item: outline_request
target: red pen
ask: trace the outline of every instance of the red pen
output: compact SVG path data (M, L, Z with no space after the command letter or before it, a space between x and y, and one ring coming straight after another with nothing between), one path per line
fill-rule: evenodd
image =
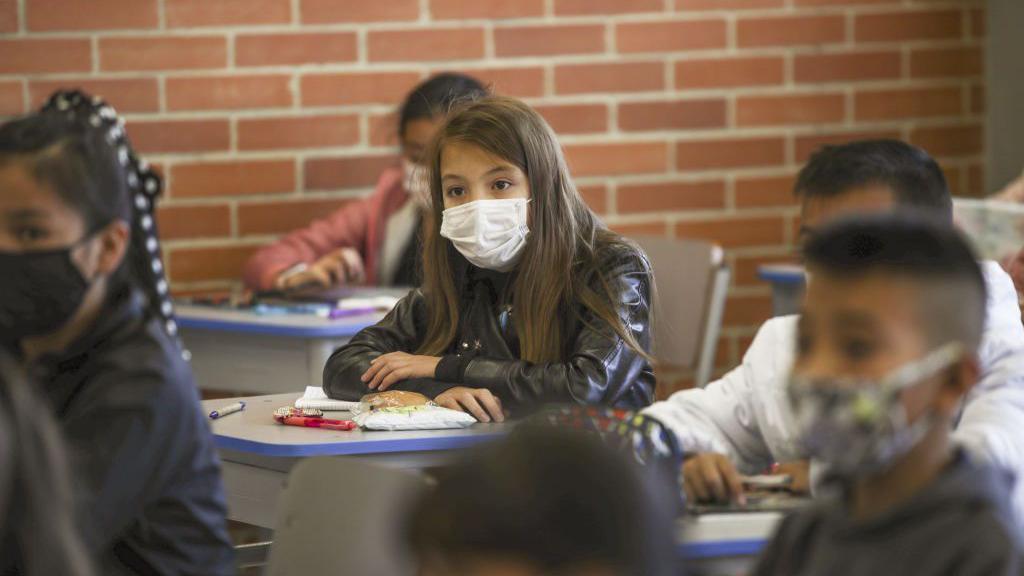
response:
M357 428L357 424L350 420L342 420L297 416L291 416L279 420L282 424L302 427L321 428L333 430L348 431Z

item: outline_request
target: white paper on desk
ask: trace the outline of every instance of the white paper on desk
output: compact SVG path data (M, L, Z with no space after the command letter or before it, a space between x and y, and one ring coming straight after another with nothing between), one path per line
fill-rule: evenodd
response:
M1007 202L956 198L954 202L954 221L967 235L982 259L1000 260L1016 253L1024 247L1024 206Z
M337 400L328 398L321 387L313 386L308 386L305 390L304 395L295 402L295 407L300 409L307 408L313 408L325 411L351 411L359 407L359 402Z
M372 297L358 297L346 298L339 300L334 304L336 308L344 310L373 308L384 311L392 309L396 305L400 298L390 295L381 295Z

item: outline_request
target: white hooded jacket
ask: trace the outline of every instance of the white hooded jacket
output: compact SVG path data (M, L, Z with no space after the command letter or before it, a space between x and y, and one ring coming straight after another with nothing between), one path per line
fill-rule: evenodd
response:
M770 319L759 330L739 366L704 388L680 391L643 411L662 422L675 433L686 452L713 452L727 455L742 474L761 473L774 463L801 459L797 444L797 435L785 387L794 360L798 317L793 315ZM1006 470L1018 477L1024 476L1024 331L1017 294L1009 277L995 262L982 262L988 293L985 328L979 351L982 374L980 380L967 396L953 435L954 441L963 446L978 460ZM1024 481L1018 481L1014 490L1014 509L1019 524L1024 527ZM812 479L817 475L812 464Z

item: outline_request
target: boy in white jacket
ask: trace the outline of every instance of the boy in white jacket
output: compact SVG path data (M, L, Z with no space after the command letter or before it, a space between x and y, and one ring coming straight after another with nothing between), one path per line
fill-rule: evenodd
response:
M794 488L809 489L817 475L817 465L808 466L797 444L797 432L785 390L785 379L790 372L796 347L797 316L772 318L761 327L739 367L704 388L680 391L644 411L670 428L690 455L683 464L684 485L690 500L744 501L739 473L754 474L773 469L794 476ZM952 222L952 200L940 167L923 151L898 141L884 140L825 147L814 154L797 179L795 194L801 200L802 238L812 234L822 224L848 214L910 208ZM992 261L982 263L988 295L985 327L978 353L982 375L976 387L969 393L954 424L953 439L977 459L1015 475L1024 474L1024 335L1017 295L1010 278ZM1024 526L1024 482L1018 482L1013 497L1018 523Z

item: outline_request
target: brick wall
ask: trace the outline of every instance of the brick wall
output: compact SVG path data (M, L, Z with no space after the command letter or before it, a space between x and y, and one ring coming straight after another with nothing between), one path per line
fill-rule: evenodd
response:
M942 160L957 193L981 193L984 86L982 76L983 1L961 0L0 0L0 116L25 112L57 87L77 85L104 95L127 116L132 140L166 174L170 189L160 214L171 277L178 291L215 290L235 287L241 264L254 248L330 209L369 192L381 168L393 162L396 150L393 109L409 88L432 72L454 69L477 74L499 92L520 97L538 107L562 137L571 166L592 207L622 232L714 239L726 247L735 271L719 358L721 367L733 365L770 307L768 288L756 279L756 265L788 256L797 222L789 191L793 174L812 149L823 143L865 136L899 136L926 147Z

